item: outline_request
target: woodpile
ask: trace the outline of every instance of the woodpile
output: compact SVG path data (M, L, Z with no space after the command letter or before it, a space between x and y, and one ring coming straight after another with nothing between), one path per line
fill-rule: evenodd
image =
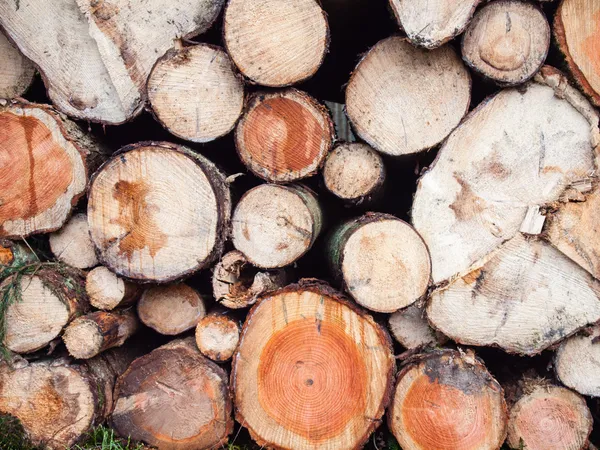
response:
M600 441L600 297L600 4L594 0L525 1L517 0L181 0L177 2L118 0L0 0L0 448L3 443L2 414L18 419L30 444L49 450L73 449L98 425L110 427L118 437L162 450L197 450L217 448L467 450L594 450Z

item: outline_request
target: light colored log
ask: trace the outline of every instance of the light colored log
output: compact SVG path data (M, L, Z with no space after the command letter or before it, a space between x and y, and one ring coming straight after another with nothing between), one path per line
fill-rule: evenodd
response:
M73 267L81 269L92 268L98 264L98 260L95 253L95 248L90 236L88 224L87 215L83 214L76 214L58 231L51 234L49 238L50 247L52 252L58 260Z
M86 277L86 291L91 305L97 309L106 310L112 310L118 307L122 307L129 306L136 302L142 289L137 285L129 282L118 276L102 265L91 270Z
M0 59L3 63L0 67L0 98L9 99L21 96L27 91L33 80L35 73L35 69L32 63L25 57L21 53L7 38L1 31L0 33Z
M229 360L233 355L238 346L240 335L240 327L237 321L222 311L213 312L200 319L196 328L195 337L198 348L203 355L217 362L223 362Z
M404 347L408 350L413 350L428 346L439 346L446 342L447 338L440 333L431 328L425 313L424 308L416 305L412 305L390 315L388 321L389 328L393 337Z
M564 385L586 396L600 397L600 326L596 325L573 336L569 337L563 341L556 352L554 366L557 377Z

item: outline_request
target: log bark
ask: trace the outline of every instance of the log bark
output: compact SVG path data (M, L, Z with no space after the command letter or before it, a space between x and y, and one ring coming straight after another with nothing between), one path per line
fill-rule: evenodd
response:
M544 14L538 6L513 0L501 0L487 5L478 11L464 34L462 41L462 50L463 58L468 65L485 76L503 85L513 85L523 83L532 77L542 66L548 53L550 42L550 27Z
M340 226L331 234L328 244L328 254L334 275L343 282L344 287L359 304L373 311L391 313L412 304L425 295L430 281L431 264L427 248L422 239L412 227L403 221L391 215L376 213L369 213L359 218L348 221Z
M2 194L0 205L0 237L18 238L37 233L50 232L61 228L68 218L73 206L86 190L89 173L94 170L105 157L105 150L84 134L73 122L69 121L48 106L28 103L24 101L13 101L4 106L0 106L0 145L7 150L7 159L0 168L0 190Z
M401 28L403 28L411 42L415 45L431 49L441 46L463 32L470 20L480 0L461 0L455 1L441 0L432 4L424 0L390 0L390 5Z
M250 190L242 198L234 211L232 232L233 244L254 266L268 269L279 268L292 264L310 249L322 229L322 213L314 193L301 185L280 186L271 184L264 184Z
M389 336L372 318L330 288L314 282L305 281L297 285L291 285L264 298L251 310L243 328L239 346L232 364L232 379L237 420L247 428L256 442L267 447L316 449L321 448L351 449L361 447L379 424L389 401L395 364Z
M171 133L186 140L202 143L209 142L230 132L234 127L244 108L244 82L235 70L232 62L229 57L221 48L206 44L200 44L183 48L180 43L176 48L169 50L155 65L148 80L148 96L155 118Z
M412 305L390 315L388 321L389 328L393 337L404 347L408 350L413 350L424 347L443 345L447 340L447 338L432 328L427 320L424 308L417 305Z
M222 305L231 309L239 309L253 305L259 296L287 285L287 273L282 269L271 271L262 271L252 265L240 251L234 250L225 254L219 263L215 266L212 278L213 297Z
M346 106L348 116L357 134L370 145L381 152L392 155L410 154L426 150L440 143L459 123L468 110L470 101L471 79L468 71L454 50L448 46L430 51L416 48L405 39L398 37L391 37L378 42L359 63L351 77L346 90ZM422 88L425 83L427 89Z
M78 359L90 359L111 348L120 346L138 330L139 322L134 310L130 309L112 312L98 311L75 319L67 326L63 335L63 340L70 355Z
M3 317L3 344L7 349L17 353L30 353L43 348L60 335L63 329L72 319L88 311L89 305L84 293L84 279L79 273L64 267L57 268L38 264L33 266L27 272L18 272L5 279L0 286L0 294L6 307Z
M264 92L255 94L249 99L247 108L236 128L235 137L237 151L243 163L258 177L271 182L290 182L314 175L322 165L324 160L332 146L335 135L334 125L327 109L306 93L293 89L288 89L269 93Z
M125 147L96 173L91 183L88 205L88 217L92 239L98 250L100 261L118 275L144 282L169 282L206 267L220 256L228 232L231 203L229 189L224 176L215 165L201 155L181 146L164 142L143 142Z
M138 285L131 283L116 275L107 268L103 266L99 266L87 273L86 280L86 292L91 305L97 309L110 311L118 307L125 307L134 304L138 299L141 293L141 289Z
M333 194L350 204L357 205L370 202L378 197L383 189L386 173L382 158L376 151L366 144L358 143L339 143L331 152L326 159L323 169L323 177L326 188Z
M175 340L134 361L123 375L119 377L115 391L115 406L111 421L114 428L121 436L129 436L133 439L143 441L162 450L189 450L217 448L225 443L234 426L231 416L232 407L228 389L227 372L201 355L195 346L193 338L183 340Z
M70 363L68 359L43 360L30 363L22 360L14 368L5 362L0 364L0 411L17 417L23 426L27 436L32 443L51 450L62 450L69 448L91 431L93 427L103 422L112 410L113 400L113 390L117 376L124 371L136 353L129 349L120 349L116 351L109 351L93 359L77 364Z
M404 450L435 449L486 450L498 450L506 437L507 419L506 405L502 388L472 352L467 353L445 350L417 356L406 365L399 374L393 401L388 417L390 429Z
M600 106L600 65L598 61L598 55L600 51L600 25L598 21L600 14L600 5L593 0L563 0L560 4L554 20L554 34L559 47L564 55L570 71L578 85L596 106Z
M3 2L0 6L0 25L23 53L37 65L44 79L50 98L59 110L78 119L109 124L120 124L132 118L143 109L146 80L156 60L172 47L174 38L194 36L207 30L218 15L225 0L186 0L167 6L160 0L154 0L141 3L121 4L117 1L71 0L42 0L29 3Z
M27 245L20 242L0 238L0 277L4 277L6 275L12 270L18 267L36 263L38 259L36 255Z
M205 316L206 310L203 298L196 290L185 284L174 284L165 286L153 287L146 289L138 302L137 309L140 320L147 326L164 335L177 335L193 328L197 325L199 320Z
M238 346L240 335L240 327L238 321L234 318L228 315L226 311L214 311L200 319L196 328L195 336L197 347L203 355L217 362L223 362L229 360L233 355Z
M58 231L51 234L49 238L50 249L56 258L60 261L73 267L80 269L87 269L98 265L98 260L95 252L95 248L90 236L89 231L87 215L83 214L76 214Z
M21 53L7 38L0 30L0 59L3 63L0 69L0 98L9 99L22 96L28 89L34 79L35 71L33 64L25 57Z
M269 0L258 2L251 0L231 0L226 5L223 28L225 44L228 52L239 69L244 75L257 84L274 87L289 86L311 77L321 65L327 50L329 38L327 19L318 2L314 0L300 0L290 3L284 0Z
M559 347L555 355L554 368L558 379L566 386L584 395L596 397L600 397L600 380L598 376L600 365L600 345L599 341L600 331L600 326L596 325L587 329L583 330L579 333L564 340Z
M530 383L525 392L511 408L509 422L507 443L512 449L545 450L569 449L578 450L586 449L588 445L588 436L592 430L593 422L591 413L582 397L568 389L540 381Z

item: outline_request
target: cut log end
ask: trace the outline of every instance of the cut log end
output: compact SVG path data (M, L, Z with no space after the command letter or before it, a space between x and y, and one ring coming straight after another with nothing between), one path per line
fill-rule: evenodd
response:
M494 450L500 447L506 435L507 419L505 402L502 389L485 368L472 354L465 354L453 351L444 351L422 356L410 362L400 373L389 417L389 427L404 450L419 450L424 448L476 450Z
M249 101L248 107L236 129L235 136L237 150L243 163L256 175L268 181L277 182L288 182L314 175L322 164L332 145L334 134L334 126L327 110L314 99L305 93L294 89L288 89L279 92L255 94Z
M51 250L57 259L73 267L81 269L86 269L96 266L98 262L95 252L95 248L90 237L87 216L84 214L77 214L70 219L60 230L50 235L49 242Z
M195 335L196 343L201 353L205 356L215 361L222 362L226 361L232 357L239 343L240 329L236 320L220 313L212 313L200 319L197 326Z
M191 141L203 143L213 140L230 132L241 115L244 104L244 83L237 75L227 54L220 48L206 44L200 44L195 46L169 51L155 66L148 81L148 95L153 112L167 130L178 137Z
M390 315L388 323L392 336L404 347L409 350L413 350L421 347L442 345L447 339L442 334L435 331L429 324L426 317L423 308L415 305L410 306Z
M550 43L550 27L542 11L535 5L514 0L502 0L490 4L478 11L463 37L462 46L463 57L467 64L487 77L502 84L510 85L522 83L533 76L540 68L546 58Z
M267 86L278 87L291 85L311 77L322 64L328 45L328 24L324 13L316 0L298 0L292 3L282 0L269 0L258 2L251 0L233 0L228 2L224 17L224 41L230 55L242 73L256 83Z
M597 376L600 372L600 326L597 325L568 338L562 342L556 353L554 366L557 377L564 385L573 389L581 394L596 397L600 397L600 377Z
M0 60L3 64L0 68L0 98L9 99L21 96L25 93L33 81L35 69L32 63L25 57L21 53L6 37L1 31L0 34Z
M137 300L140 289L138 286L119 277L107 268L103 266L95 268L88 273L86 279L86 292L89 298L91 305L98 309L105 310L111 310L119 306L123 307L131 305Z

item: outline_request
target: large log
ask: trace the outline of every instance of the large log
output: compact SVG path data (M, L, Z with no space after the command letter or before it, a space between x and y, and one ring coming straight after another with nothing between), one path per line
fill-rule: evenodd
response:
M249 313L232 366L232 379L237 420L248 429L258 444L268 447L313 449L322 448L351 449L361 447L379 424L389 401L395 364L389 336L371 317L340 297L336 292L323 285L304 281L297 285L291 285L262 299Z
M110 421L119 435L146 442L163 450L190 450L218 448L226 442L233 428L233 421L231 417L232 406L229 394L227 372L201 355L195 346L193 338L182 340L175 340L134 361L118 380L115 390L115 407Z
M46 84L49 96L58 109L75 118L109 124L123 123L139 113L144 106L146 82L153 65L173 44L174 39L196 35L207 30L218 15L225 0L183 0L173 4L166 4L160 0L124 3L113 0L41 0L34 2L0 2L0 25L23 53L37 65Z
M86 292L91 305L97 309L106 310L112 310L118 307L126 307L136 302L141 292L141 288L137 285L121 278L102 265L91 270L86 277Z
M92 268L98 264L94 245L90 238L87 215L83 214L76 214L58 231L51 234L49 238L50 249L54 255L58 260L75 268L84 269Z
M206 158L184 147L164 142L143 142L125 147L96 173L91 184L88 205L88 217L92 240L98 249L101 262L119 275L141 281L168 282L192 273L207 266L220 256L228 232L230 212L230 193L224 175Z
M596 325L564 340L559 347L555 355L554 367L557 378L565 385L583 395L596 397L600 397L600 379L599 375L600 365L600 326Z
M3 63L0 67L0 98L11 99L23 95L32 83L35 73L35 69L32 63L25 57L21 53L6 37L0 30L0 59Z

